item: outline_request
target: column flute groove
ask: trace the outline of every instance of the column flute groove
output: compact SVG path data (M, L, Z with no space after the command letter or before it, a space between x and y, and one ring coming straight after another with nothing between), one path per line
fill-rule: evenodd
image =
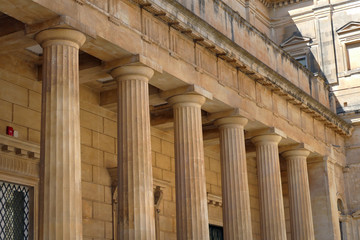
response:
M315 239L314 235L314 231L312 214L310 194L308 176L306 159L310 152L304 149L294 149L282 153L282 156L286 159L287 163L287 168L289 191L290 215L291 232L292 240L296 240L307 239L311 240Z
M118 232L118 239L125 240L129 239L150 240L155 239L155 230L153 189L152 166L150 140L150 120L148 90L148 82L154 73L152 69L144 66L124 66L113 69L111 73L118 83L118 200L118 215L119 221Z
M75 30L58 28L45 30L38 33L34 38L40 43L44 50L43 61L42 111L41 154L41 180L40 203L40 239L82 239L82 210L81 177L80 138L79 95L78 55L79 49L86 39L85 35Z
M175 161L176 193L176 209L177 231L177 239L182 240L209 240L207 199L206 192L206 185L204 161L203 143L201 113L201 106L205 101L205 97L198 95L190 95L180 95L169 98L168 102L173 105L174 113L175 135Z
M243 240L252 240L251 214L247 170L244 131L244 127L247 123L247 119L239 117L225 117L216 121L215 124L219 126L220 134L221 164L222 188L224 232L224 238L230 240L236 239Z
M259 188L261 224L261 238L268 240L286 240L286 233L284 209L283 200L281 179L280 170L278 147L281 137L277 135L266 134L254 137L252 140L256 147L256 153L258 172Z

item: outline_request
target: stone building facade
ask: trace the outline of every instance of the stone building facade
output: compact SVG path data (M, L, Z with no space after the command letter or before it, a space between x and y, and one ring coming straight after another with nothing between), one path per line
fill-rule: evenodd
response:
M359 123L360 1L320 0L211 0L205 1L162 0L0 0L0 239L187 239L308 240L355 240L360 238L360 127Z

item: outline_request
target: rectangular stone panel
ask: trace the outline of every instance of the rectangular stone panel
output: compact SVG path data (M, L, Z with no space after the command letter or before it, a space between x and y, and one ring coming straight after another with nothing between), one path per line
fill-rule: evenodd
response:
M135 5L129 2L120 0L110 0L109 3L109 12L114 18L118 19L122 22L138 30L141 30L141 22L137 19L140 19L140 12L145 10L142 10Z
M245 74L239 71L238 72L238 78L240 82L240 84L239 88L240 92L241 92L247 96L251 99L255 99L256 95L255 85L255 81L246 76Z
M260 92L261 96L261 104L266 108L270 110L272 110L273 106L272 107L273 103L272 94L271 90L270 90L263 85L257 85L257 90Z
M102 202L104 201L104 186L97 184L86 182L82 182L82 195L83 199Z
M4 80L0 79L0 98L9 102L17 104L26 107L28 106L28 90L25 88L14 84Z
M216 56L206 49L198 44L196 45L196 49L197 65L202 69L208 73L214 76L217 76L217 60Z
M142 25L143 33L150 38L150 40L156 43L165 48L168 48L169 44L169 36L168 32L169 30L169 26L163 22L155 18L149 13L143 10L142 15L143 20Z
M93 147L109 153L115 153L115 139L112 137L96 132L93 131L93 135L92 139Z
M288 110L290 119L289 120L296 126L300 128L301 126L301 120L300 111L299 107L290 103L288 105Z
M30 108L36 111L41 112L41 94L33 91L29 90L29 108Z
M10 122L12 121L12 103L11 103L7 101L0 100L0 119Z
M40 112L35 111L18 105L14 105L14 109L13 118L14 123L37 130L40 130L41 121L41 117Z
M100 239L105 237L105 222L103 221L91 219L83 219L83 235L86 236L98 238L100 238Z
M99 132L103 132L103 118L99 116L89 112L81 109L80 112L80 123L81 127L89 128L90 129Z
M218 60L219 70L219 76L220 80L224 85L237 90L239 89L239 85L237 79L237 72L236 68L235 68L230 65L225 61L219 58Z
M174 30L172 30L171 32L170 30L171 45L170 45L174 52L187 62L190 63L194 64L194 42L190 39L186 37L178 32Z

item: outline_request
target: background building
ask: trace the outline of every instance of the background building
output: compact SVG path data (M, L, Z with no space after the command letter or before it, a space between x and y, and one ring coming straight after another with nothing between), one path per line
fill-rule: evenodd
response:
M335 240L360 238L360 129L359 125L360 21L360 1L304 0L279 1L275 0L201 0L197 1L177 0L0 0L0 239L210 239L300 239Z

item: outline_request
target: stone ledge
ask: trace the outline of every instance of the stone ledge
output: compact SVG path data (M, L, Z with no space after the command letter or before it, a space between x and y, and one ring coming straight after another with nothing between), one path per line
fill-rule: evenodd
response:
M40 146L36 144L29 143L21 140L19 140L13 137L8 136L0 135L0 143L1 151L6 152L12 152L16 154L18 156L26 157L32 159L39 160L40 156Z
M202 38L199 42L212 52L216 51L216 55L246 74L252 79L259 82L272 90L276 93L287 98L293 103L297 105L301 105L303 111L315 114L315 118L327 121L329 126L342 135L349 136L352 134L353 127L297 86L242 48L237 44L226 37L203 20L178 3L172 0L168 0L161 2L154 0L154 4L146 0L133 0L141 6L147 6L143 8L148 11L158 18L157 12L161 12L165 13L166 19L162 13L160 20L165 21L177 22L174 24L169 24L177 30L186 35L194 40ZM287 58L301 70L305 72L309 77L313 77L312 73L299 64L284 51L263 34L253 27L237 13L231 10L233 14L250 31L261 38L265 44L269 44L283 56ZM221 2L226 9L230 9L225 3ZM161 9L166 7L168 14ZM178 14L172 13L175 8ZM206 29L206 35L204 32L201 28ZM215 43L221 43L221 46L219 46ZM196 26L190 23L197 23ZM186 19L187 24L183 23Z
M222 198L223 197L219 196L209 193L207 193L208 204L216 206L222 207Z
M9 171L20 175L21 176L27 176L38 179L39 177L40 149L39 145L33 144L19 140L9 136L0 135L0 145L1 149L0 156L0 171L9 172Z

